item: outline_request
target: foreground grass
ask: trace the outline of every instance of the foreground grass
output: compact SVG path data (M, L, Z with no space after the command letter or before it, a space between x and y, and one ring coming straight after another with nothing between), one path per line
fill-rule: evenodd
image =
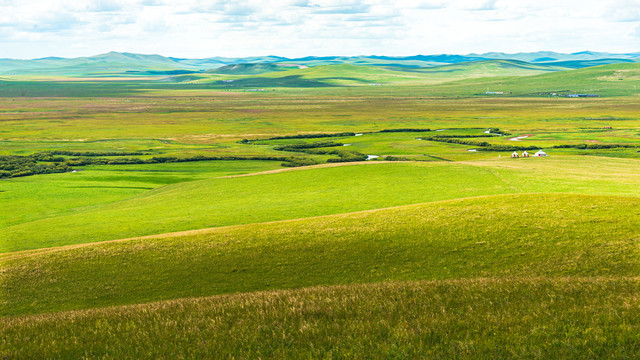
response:
M144 359L173 358L197 359L208 358L248 359L263 358L351 358L484 358L488 359L507 358L555 359L576 358L635 358L640 348L640 280L636 278L545 278L528 277L513 279L484 279L389 283L367 285L324 287L189 299L131 306L0 319L0 357L11 359L25 358Z
M385 281L527 276L640 276L640 249L637 245L640 225L640 198L564 195L513 195L475 198L300 220L222 228L189 235L105 243L48 251L19 253L0 258L0 315L32 314L55 311L81 309L228 293L327 285L380 282Z

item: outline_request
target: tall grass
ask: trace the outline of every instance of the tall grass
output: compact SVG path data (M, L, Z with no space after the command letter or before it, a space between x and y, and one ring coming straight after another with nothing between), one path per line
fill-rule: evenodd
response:
M0 319L0 357L11 359L169 359L290 359L307 359L312 358L345 359L383 358L392 359L496 359L517 358L540 359L612 359L635 358L640 350L640 281L636 278L526 278L455 280L389 283L351 286L319 287L297 290L263 292L192 299L110 308Z

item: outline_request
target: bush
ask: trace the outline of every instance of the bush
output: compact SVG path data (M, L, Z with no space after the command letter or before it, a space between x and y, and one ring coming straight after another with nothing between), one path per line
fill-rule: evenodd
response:
M421 129L419 128L401 128L399 129L386 129L378 131L380 133L384 133L403 132L428 132L432 130L428 128Z

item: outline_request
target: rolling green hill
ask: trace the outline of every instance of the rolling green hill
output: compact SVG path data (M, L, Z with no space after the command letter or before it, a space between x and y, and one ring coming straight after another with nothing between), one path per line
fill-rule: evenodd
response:
M508 159L462 163L373 163L350 166L323 167L236 178L212 178L169 185L142 193L129 199L97 206L77 209L73 213L49 214L40 219L0 228L0 252L4 252L108 240L136 236L221 226L307 217L474 196L522 193L569 193L638 196L637 160L593 157L556 157L549 159L532 159L528 161L512 161ZM83 172L66 176L90 179L100 173ZM9 191L0 196L11 196Z
M510 93L516 96L542 95L547 96L551 93L565 94L574 93L591 93L603 96L613 96L634 95L636 86L640 83L640 63L625 63L596 66L580 69L561 71L524 77L515 77L468 79L463 81L456 81L446 84L438 89L438 92L451 94L456 93L470 95L483 93L488 89Z
M631 63L638 62L637 60L627 59L597 59L595 60L570 60L547 62L542 62L537 64L555 66L574 69L578 69L596 66L613 64L622 63Z
M401 57L395 56L337 56L289 58L276 56L264 56L237 58L214 57L199 59L191 59L129 53L110 52L94 56L74 58L66 58L50 57L30 60L0 59L0 75L8 76L69 77L122 76L158 76L175 74L181 72L196 72L243 64L259 64L268 66L305 66L312 67L324 65L341 65L346 64L362 66L420 68L492 60L509 60L561 67L579 68L607 63L620 63L639 60L640 54L618 54L587 52L568 54L563 54L552 52L524 53L512 54L496 53L461 55L418 55ZM253 70L248 73L255 74L265 72L262 70Z
M286 67L274 64L250 63L243 63L241 64L234 64L223 66L219 68L207 71L210 73L220 74L239 75L246 75L267 73L270 72L286 70Z
M471 78L505 76L525 76L557 71L568 69L557 66L532 64L519 61L495 60L489 60L425 68L410 68L394 66L390 67L370 66L361 66L348 64L330 65L322 65L284 70L283 68L273 65L250 64L227 66L211 71L214 75L208 78L200 75L194 77L187 75L173 77L168 81L186 81L192 84L223 83L225 88L266 87L311 87L381 85L429 85Z
M289 221L228 227L164 236L40 250L13 254L0 258L2 269L3 316L100 307L198 296L322 285L331 285L409 280L423 280L491 277L638 276L640 270L639 250L635 244L640 220L640 199L627 197L545 194L491 196L452 200L378 210Z
M15 315L0 319L0 352L7 356L73 356L83 354L146 358L165 353L199 356L220 352L252 357L274 357L328 354L422 354L430 350L434 356L476 355L481 357L536 353L546 357L580 356L584 350L594 354L626 356L633 353L638 340L637 317L640 259L636 242L640 205L636 197L543 195L491 196L300 220L223 228L189 234L20 253L0 259L3 315ZM110 306L180 298L184 300L114 308ZM106 309L27 316L44 312L100 308ZM209 298L196 297L249 291L253 293ZM324 287L285 291L281 290L321 285Z
M199 68L182 64L169 58L157 55L147 55L111 52L90 57L76 58L47 58L36 60L23 60L17 63L0 59L0 73L7 75L70 77L97 76L149 75L165 75L179 70L188 71L198 70Z

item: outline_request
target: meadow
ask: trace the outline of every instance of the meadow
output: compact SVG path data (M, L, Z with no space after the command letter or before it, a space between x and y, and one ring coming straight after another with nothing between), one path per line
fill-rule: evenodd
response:
M638 351L640 187L640 97L635 92L638 64L616 64L573 70L524 63L495 61L417 69L345 65L327 65L305 68L246 67L243 73L226 72L111 79L24 77L0 81L0 269L0 358L39 358L632 358ZM563 98L549 93L568 89L598 92L599 98ZM511 152L543 148L550 157L511 159ZM503 95L485 95L486 89L507 92Z

